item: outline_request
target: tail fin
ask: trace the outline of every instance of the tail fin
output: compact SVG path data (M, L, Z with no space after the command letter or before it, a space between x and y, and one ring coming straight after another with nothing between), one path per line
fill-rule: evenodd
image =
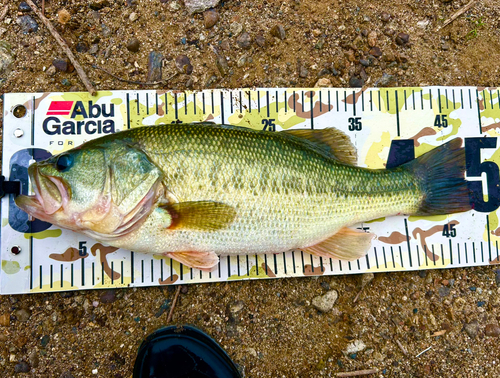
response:
M414 215L441 215L467 211L472 208L469 196L469 192L468 184L464 177L466 164L465 159L465 149L461 147L462 143L462 138L456 138L434 149L412 161L405 164L404 166L411 170L420 181L421 187L424 193L424 197L421 205L419 209Z

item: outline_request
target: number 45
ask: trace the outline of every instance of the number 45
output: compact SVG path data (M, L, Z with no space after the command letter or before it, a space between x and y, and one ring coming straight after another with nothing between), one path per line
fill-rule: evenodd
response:
M448 125L447 115L441 115L437 114L435 118L434 126L438 127L442 127L446 128Z

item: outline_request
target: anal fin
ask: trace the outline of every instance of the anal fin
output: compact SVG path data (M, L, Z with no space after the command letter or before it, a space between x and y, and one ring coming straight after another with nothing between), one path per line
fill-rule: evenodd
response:
M191 268L199 269L205 271L210 271L218 264L219 260L218 256L213 252L205 252L188 251L184 252L169 252L164 254L164 255L177 261Z
M371 242L375 235L375 234L352 229L344 227L331 237L315 245L306 248L302 248L303 251L317 256L328 258L332 258L351 261L363 257L371 246Z

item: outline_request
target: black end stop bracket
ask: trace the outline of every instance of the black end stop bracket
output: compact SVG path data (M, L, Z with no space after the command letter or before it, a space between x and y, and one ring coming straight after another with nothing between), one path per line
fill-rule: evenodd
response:
M10 194L19 195L21 191L21 182L19 181L6 181L4 175L0 176L0 198L4 198L5 194Z

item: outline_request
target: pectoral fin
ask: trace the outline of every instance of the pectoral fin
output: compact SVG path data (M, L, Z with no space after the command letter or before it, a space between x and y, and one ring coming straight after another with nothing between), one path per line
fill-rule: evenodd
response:
M376 236L372 233L368 233L344 227L331 237L315 245L301 249L304 251L311 254L327 258L332 258L351 261L364 256L367 252L371 245L371 240Z
M172 222L168 229L186 229L206 231L214 231L226 228L230 226L236 216L236 212L233 207L223 203L210 201L195 201L191 202L182 202L165 205L161 207L170 213Z
M217 255L213 252L191 252L171 252L165 253L165 257L166 256L175 260L189 267L199 269L205 271L211 271L218 263L219 259Z

